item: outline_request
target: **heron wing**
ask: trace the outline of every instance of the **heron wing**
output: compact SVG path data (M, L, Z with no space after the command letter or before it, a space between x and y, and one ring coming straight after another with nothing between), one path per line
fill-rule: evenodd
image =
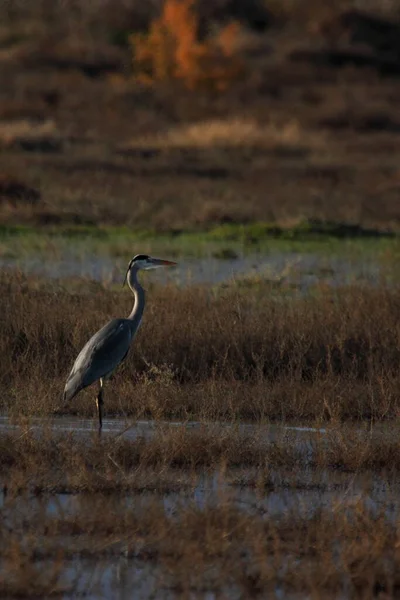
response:
M111 374L114 370L125 358L129 350L132 337L131 329L126 320L120 319L115 319L109 323L94 335L92 337L83 348L76 359L66 384L64 395L66 400L70 399L83 388L91 385L94 381Z

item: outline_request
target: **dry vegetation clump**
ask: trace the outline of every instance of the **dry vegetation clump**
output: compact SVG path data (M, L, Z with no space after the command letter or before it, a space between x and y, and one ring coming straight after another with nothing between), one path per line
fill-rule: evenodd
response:
M199 42L199 20L193 0L165 0L161 16L151 23L148 34L133 34L130 38L133 54L134 71L138 72L138 80L152 81L180 80L190 89L204 88L219 91L225 90L232 81L236 81L242 73L244 67L235 55L235 43L240 27L239 23L233 22L222 28L215 40Z
M5 598L62 598L73 590L73 586L64 582L65 563L62 550L59 549L55 558L51 558L46 565L46 569L43 569L43 565L37 561L37 554L33 551L27 550L26 546L17 541L16 536L11 536L8 548L1 553L3 567L0 579L0 594Z
M26 151L57 152L61 150L62 144L62 140L56 129L54 121L50 120L43 122L35 123L27 119L7 121L0 124L0 145L6 149L14 148L18 147Z
M143 327L134 343L131 354L108 387L106 409L114 413L148 416L159 418L172 417L213 419L243 417L247 419L369 419L394 417L397 413L398 366L400 357L398 313L400 298L397 290L384 287L373 289L355 286L340 290L324 292L315 297L277 300L257 291L251 293L231 288L217 293L201 288L180 289L171 287L151 289ZM90 295L35 287L34 281L3 274L1 278L1 294L0 351L3 357L0 378L3 387L2 406L18 413L45 413L59 407L66 375L80 349L90 336L112 317L128 314L131 300L127 294L114 293L98 285ZM84 409L86 414L93 415L93 390L88 389L67 410Z
M315 474L314 488L323 490L325 485L319 476L333 473L378 474L392 480L400 472L399 443L392 430L388 440L375 431L369 432L335 426L320 434L303 432L303 440L289 430L276 432L264 427L246 433L238 429L204 425L199 429L159 425L146 437L137 432L131 437L107 435L100 443L95 434L83 436L80 432L65 434L42 423L40 429L29 427L29 422L18 432L3 435L0 440L1 453L0 477L9 498L28 492L36 496L46 493L97 493L108 494L124 492L142 493L148 491L167 494L194 489L202 473L207 472L210 476L219 473L223 480L234 484L276 490L285 487L295 489L307 489L307 483L301 481L301 473ZM282 479L276 476L277 472L286 476ZM243 478L244 469L247 475Z
M302 450L288 443L283 438L272 441L260 434L245 434L233 429L210 427L199 430L158 426L149 438L138 435L134 440L108 436L100 443L95 434L90 440L73 433L67 435L53 431L42 424L40 435L26 424L22 434L7 434L0 439L1 452L0 479L6 486L8 497L28 492L38 495L44 493L60 493L93 492L110 493L125 491L142 492L149 490L161 493L169 493L194 486L200 469L205 470L232 469L248 467L261 468L292 468L304 461Z
M365 471L371 471L385 473L397 473L400 466L399 456L397 446L397 424L393 431L389 426L382 432L380 436L376 436L373 431L361 431L341 429L333 429L327 436L326 443L321 445L320 440L313 444L313 455L312 462L315 467L338 469L345 472L355 473Z

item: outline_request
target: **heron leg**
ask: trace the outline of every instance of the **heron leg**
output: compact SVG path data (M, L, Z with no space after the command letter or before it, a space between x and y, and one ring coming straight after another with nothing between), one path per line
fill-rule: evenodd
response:
M100 378L100 388L96 399L96 403L98 411L99 425L99 434L101 433L102 427L102 416L103 396L103 380L104 379Z

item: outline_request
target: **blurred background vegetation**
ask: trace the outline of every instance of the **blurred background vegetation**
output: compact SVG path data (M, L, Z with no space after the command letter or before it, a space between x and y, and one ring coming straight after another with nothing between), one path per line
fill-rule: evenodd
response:
M383 229L397 229L400 221L399 184L400 121L398 111L400 92L400 2L337 0L328 4L317 0L214 0L210 1L180 0L133 0L53 1L39 0L35 3L1 2L0 51L0 222L5 225L26 223L34 226L121 225L158 230L203 229L223 223L276 222L286 227L316 219Z

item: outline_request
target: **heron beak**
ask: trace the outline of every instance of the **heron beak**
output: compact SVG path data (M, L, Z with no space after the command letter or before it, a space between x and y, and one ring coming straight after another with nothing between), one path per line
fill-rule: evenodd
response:
M165 260L161 260L160 263L161 264L164 266L174 266L178 264L174 261Z
M177 265L177 263L173 261L165 260L163 259L153 258L151 259L152 265L152 266L156 267L161 266L173 266Z

